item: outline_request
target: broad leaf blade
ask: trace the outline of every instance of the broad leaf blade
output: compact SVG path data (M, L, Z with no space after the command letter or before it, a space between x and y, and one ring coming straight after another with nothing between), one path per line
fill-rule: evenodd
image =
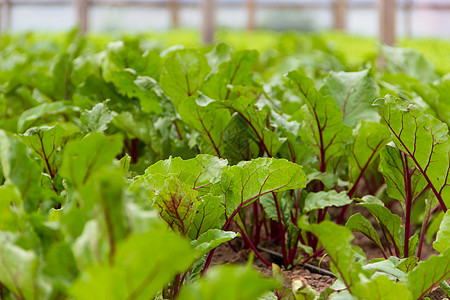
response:
M363 120L370 121L378 121L379 117L371 105L375 99L379 96L378 88L368 69L358 72L332 72L326 77L324 85L319 92L330 95L335 99L337 105L342 111L344 124L353 127L359 122Z
M443 253L437 256L431 256L428 260L420 262L416 268L407 275L406 280L409 289L413 296L413 299L420 299L432 290L432 288L440 283L444 280L450 277L450 251L448 250Z
M299 116L293 116L296 120L303 123L302 131L301 135L307 140L319 159L319 171L325 172L331 159L336 158L344 154L346 145L351 141L351 128L347 126L343 123L342 111L337 106L335 100L330 96L325 96L316 90L314 81L296 71L292 71L287 75L292 81L294 90L304 101L306 105L303 108L303 117Z
M160 85L163 90L173 101L176 107L180 105L184 100L194 95L200 88L211 69L204 55L194 50L186 49L182 49L170 53L164 64L160 78Z
M338 193L334 190L326 192L323 191L315 193L309 193L305 200L304 208L307 213L313 210L321 209L332 206L339 207L347 205L351 203L352 201L348 196L345 191Z
M375 229L369 220L368 220L359 213L356 213L350 217L345 225L347 228L353 232L360 232L366 236L368 238L375 244L383 251L383 247L380 239Z

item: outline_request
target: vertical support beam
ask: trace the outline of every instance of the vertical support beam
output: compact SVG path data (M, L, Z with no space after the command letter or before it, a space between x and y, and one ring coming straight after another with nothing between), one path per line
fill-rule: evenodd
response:
M171 15L171 24L172 28L176 28L179 27L179 1L177 0L169 0L169 4Z
M202 9L202 40L204 44L209 44L213 42L214 41L215 29L215 0L203 0L201 1Z
M247 29L251 31L256 29L256 17L255 19L256 11L256 0L247 0L246 2L247 6L248 18Z
M4 25L5 23L5 29L7 30L11 29L12 19L12 4L10 0L6 0L4 1L5 7L5 20Z
M381 41L388 45L393 46L396 40L396 23L397 1L395 0L379 0L379 16L380 26L379 37Z
M2 21L3 23L3 2L0 2L0 33L2 32L3 28Z
M89 4L88 1L90 0L75 0L76 9L78 25L81 33L84 34L87 32L88 28L88 8Z
M347 0L335 0L333 4L334 12L334 29L337 30L344 31L346 30L347 16Z
M412 35L412 7L413 5L412 0L408 0L408 1L404 3L404 18L405 34L407 37L411 37Z

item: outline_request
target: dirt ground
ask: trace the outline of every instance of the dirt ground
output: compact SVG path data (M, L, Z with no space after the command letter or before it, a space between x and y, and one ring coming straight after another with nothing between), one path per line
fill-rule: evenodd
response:
M318 274L313 270L313 272L300 265L296 265L291 270L283 270L283 273L290 283L295 278L302 278L316 291L321 292L332 285L336 279L330 276ZM214 255L213 264L236 263L247 263L251 252L251 249L243 249L242 244L242 240L237 239L232 242L234 251L227 242L218 247ZM360 233L354 233L355 237L353 244L361 247L366 255L367 260L383 257L380 250L372 244L370 240ZM264 275L268 277L272 277L272 267L267 266L255 256L253 263L253 267L258 270ZM317 266L320 264L320 268L329 271L330 267L329 261L325 255L309 262L309 264ZM446 297L445 293L437 286L431 293L427 295L432 300L440 300ZM424 244L422 252L422 260L426 259L432 255L439 254L428 244ZM267 241L262 243L262 247L276 253L281 257L280 247ZM272 263L279 263L280 258L276 255L270 254L264 251L260 251L261 255L267 260Z

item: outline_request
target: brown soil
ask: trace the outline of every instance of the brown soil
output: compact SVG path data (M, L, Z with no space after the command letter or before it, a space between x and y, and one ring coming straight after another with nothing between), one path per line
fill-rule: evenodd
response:
M321 292L332 285L336 279L330 276L317 274L299 265L295 265L292 269L282 271L287 280L286 284L286 288L290 289L290 283L294 279L301 278L316 291ZM231 248L228 243L223 244L217 248L212 263L215 265L219 264L238 263L246 264L252 251L249 249L242 249L242 240L238 239L233 241L234 248L239 250L236 251ZM381 251L367 238L363 235L359 233L354 233L355 237L353 244L361 247L366 255L368 261L373 259L382 257ZM268 267L259 259L255 256L253 263L253 267L259 271L265 276L272 277L272 267ZM308 263L318 266L320 263L320 268L326 270L330 270L328 256L320 257ZM430 245L424 244L422 252L422 260L426 259L432 255L439 254ZM427 295L432 300L440 300L446 297L445 293L438 287ZM280 263L280 259L261 250L261 255L268 261L275 264ZM280 248L272 243L267 242L263 242L261 246L274 252L281 253Z

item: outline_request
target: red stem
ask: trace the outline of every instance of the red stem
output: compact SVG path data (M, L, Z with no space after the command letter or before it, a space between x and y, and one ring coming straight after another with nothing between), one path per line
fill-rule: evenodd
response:
M423 241L424 243L425 232L427 225L432 214L433 214L442 206L438 205L431 210L423 224L421 232L420 237L417 256L420 261L422 251Z
M407 258L409 255L409 240L411 233L411 209L412 203L411 180L411 176L407 160L408 158L406 154L403 154L403 165L404 169L403 172L405 188L405 226L404 249L404 258Z

